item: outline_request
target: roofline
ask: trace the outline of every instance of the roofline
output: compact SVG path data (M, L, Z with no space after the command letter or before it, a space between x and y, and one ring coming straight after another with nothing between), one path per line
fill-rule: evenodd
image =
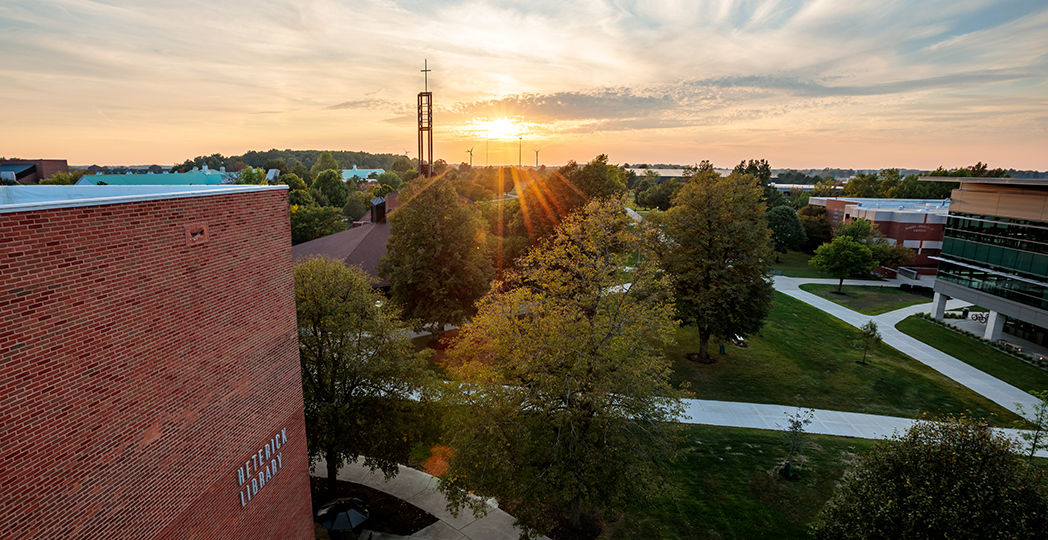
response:
M90 185L54 186L25 185L21 186L0 186L0 214L89 206L96 206L157 200L187 198L289 189L288 185L192 185L188 186L150 185L100 186Z
M944 182L955 182L966 183L989 184L1020 185L1043 186L1048 187L1048 178L1034 179L1007 178L991 177L954 177L932 176L921 176L917 179L921 181Z

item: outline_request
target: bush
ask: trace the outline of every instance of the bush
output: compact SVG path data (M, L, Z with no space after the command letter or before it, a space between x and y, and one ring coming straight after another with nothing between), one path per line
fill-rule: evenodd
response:
M880 443L873 451L860 457L858 464L823 510L813 527L816 539L904 538L909 539L954 538L988 539L1005 538L1044 538L1048 527L1048 484L1043 473L1015 454L1021 448L1017 442L973 419L950 417L941 422L918 421L905 434Z

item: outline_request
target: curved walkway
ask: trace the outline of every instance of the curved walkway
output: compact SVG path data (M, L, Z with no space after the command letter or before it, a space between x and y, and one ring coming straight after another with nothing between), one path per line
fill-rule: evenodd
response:
M1009 410L1019 413L1015 404L1021 403L1028 413L1038 401L1028 393L978 370L959 360L898 331L894 326L905 317L930 310L929 304L919 304L876 316L867 316L800 289L803 283L838 283L836 279L815 279L774 276L775 289L832 315L857 328L871 320L877 323L883 342ZM437 479L421 471L401 466L397 476L387 481L380 471L373 472L360 463L345 465L338 473L338 479L365 485L402 499L435 516L440 521L407 537L372 532L369 540L391 540L401 538L441 540L515 540L520 537L513 518L490 501L487 515L478 519L467 511L454 518L447 510L447 500L437 487ZM774 430L785 430L788 415L795 413L798 408L781 405L705 400L684 400L685 410L679 421L683 423ZM810 424L805 427L806 433L874 439L880 439L904 432L913 424L914 419L815 409ZM896 287L899 282L895 280L879 281L845 280L846 285ZM971 305L957 300L949 300L947 310ZM1011 437L1018 436L1019 430L1001 429ZM1036 456L1048 458L1048 451L1040 450ZM325 470L322 460L315 470Z
M337 479L364 485L401 499L433 515L439 521L407 537L370 531L360 536L366 540L391 540L405 538L439 540L519 540L519 529L514 526L515 518L498 508L492 500L488 502L487 514L478 519L467 509L455 517L447 510L448 499L437 488L438 480L427 473L400 465L398 475L387 481L381 471L372 471L361 461L344 465L337 474ZM313 468L318 471L326 471L326 461L320 460ZM542 535L539 540L550 540Z
M930 311L930 305L921 304L904 308L877 316L870 316L862 314L800 289L800 285L806 283L825 283L838 284L836 279L812 279L775 276L774 285L777 290L828 313L857 328L871 320L877 324L884 343L928 366L964 386L1009 410L1018 413L1017 403L1022 404L1028 415L1039 401L1030 394L1007 383L999 380L896 329L895 325L904 318L917 313ZM858 280L844 280L847 285L897 286L893 280L874 282ZM951 309L971 305L958 299L947 302L947 309Z

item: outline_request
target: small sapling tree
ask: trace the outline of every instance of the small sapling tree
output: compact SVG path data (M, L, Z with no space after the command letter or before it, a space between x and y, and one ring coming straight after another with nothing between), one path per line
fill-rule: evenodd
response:
M870 349L875 347L880 343L882 339L875 322L870 320L860 328L860 335L856 345L863 349L863 358L861 364L866 365L867 354Z

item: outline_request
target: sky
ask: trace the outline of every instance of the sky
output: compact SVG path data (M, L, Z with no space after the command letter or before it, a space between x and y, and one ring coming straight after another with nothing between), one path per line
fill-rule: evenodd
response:
M417 155L416 95L425 89L424 64L433 96L435 157L456 163L490 164L585 162L604 152L612 163L696 163L704 159L726 168L745 159L767 159L774 168L957 168L981 161L993 167L1048 170L1048 3L1043 0L818 0L793 2L774 0L526 0L4 0L0 5L0 157L67 159L70 164L173 164L203 154L233 155L272 148L346 150Z

